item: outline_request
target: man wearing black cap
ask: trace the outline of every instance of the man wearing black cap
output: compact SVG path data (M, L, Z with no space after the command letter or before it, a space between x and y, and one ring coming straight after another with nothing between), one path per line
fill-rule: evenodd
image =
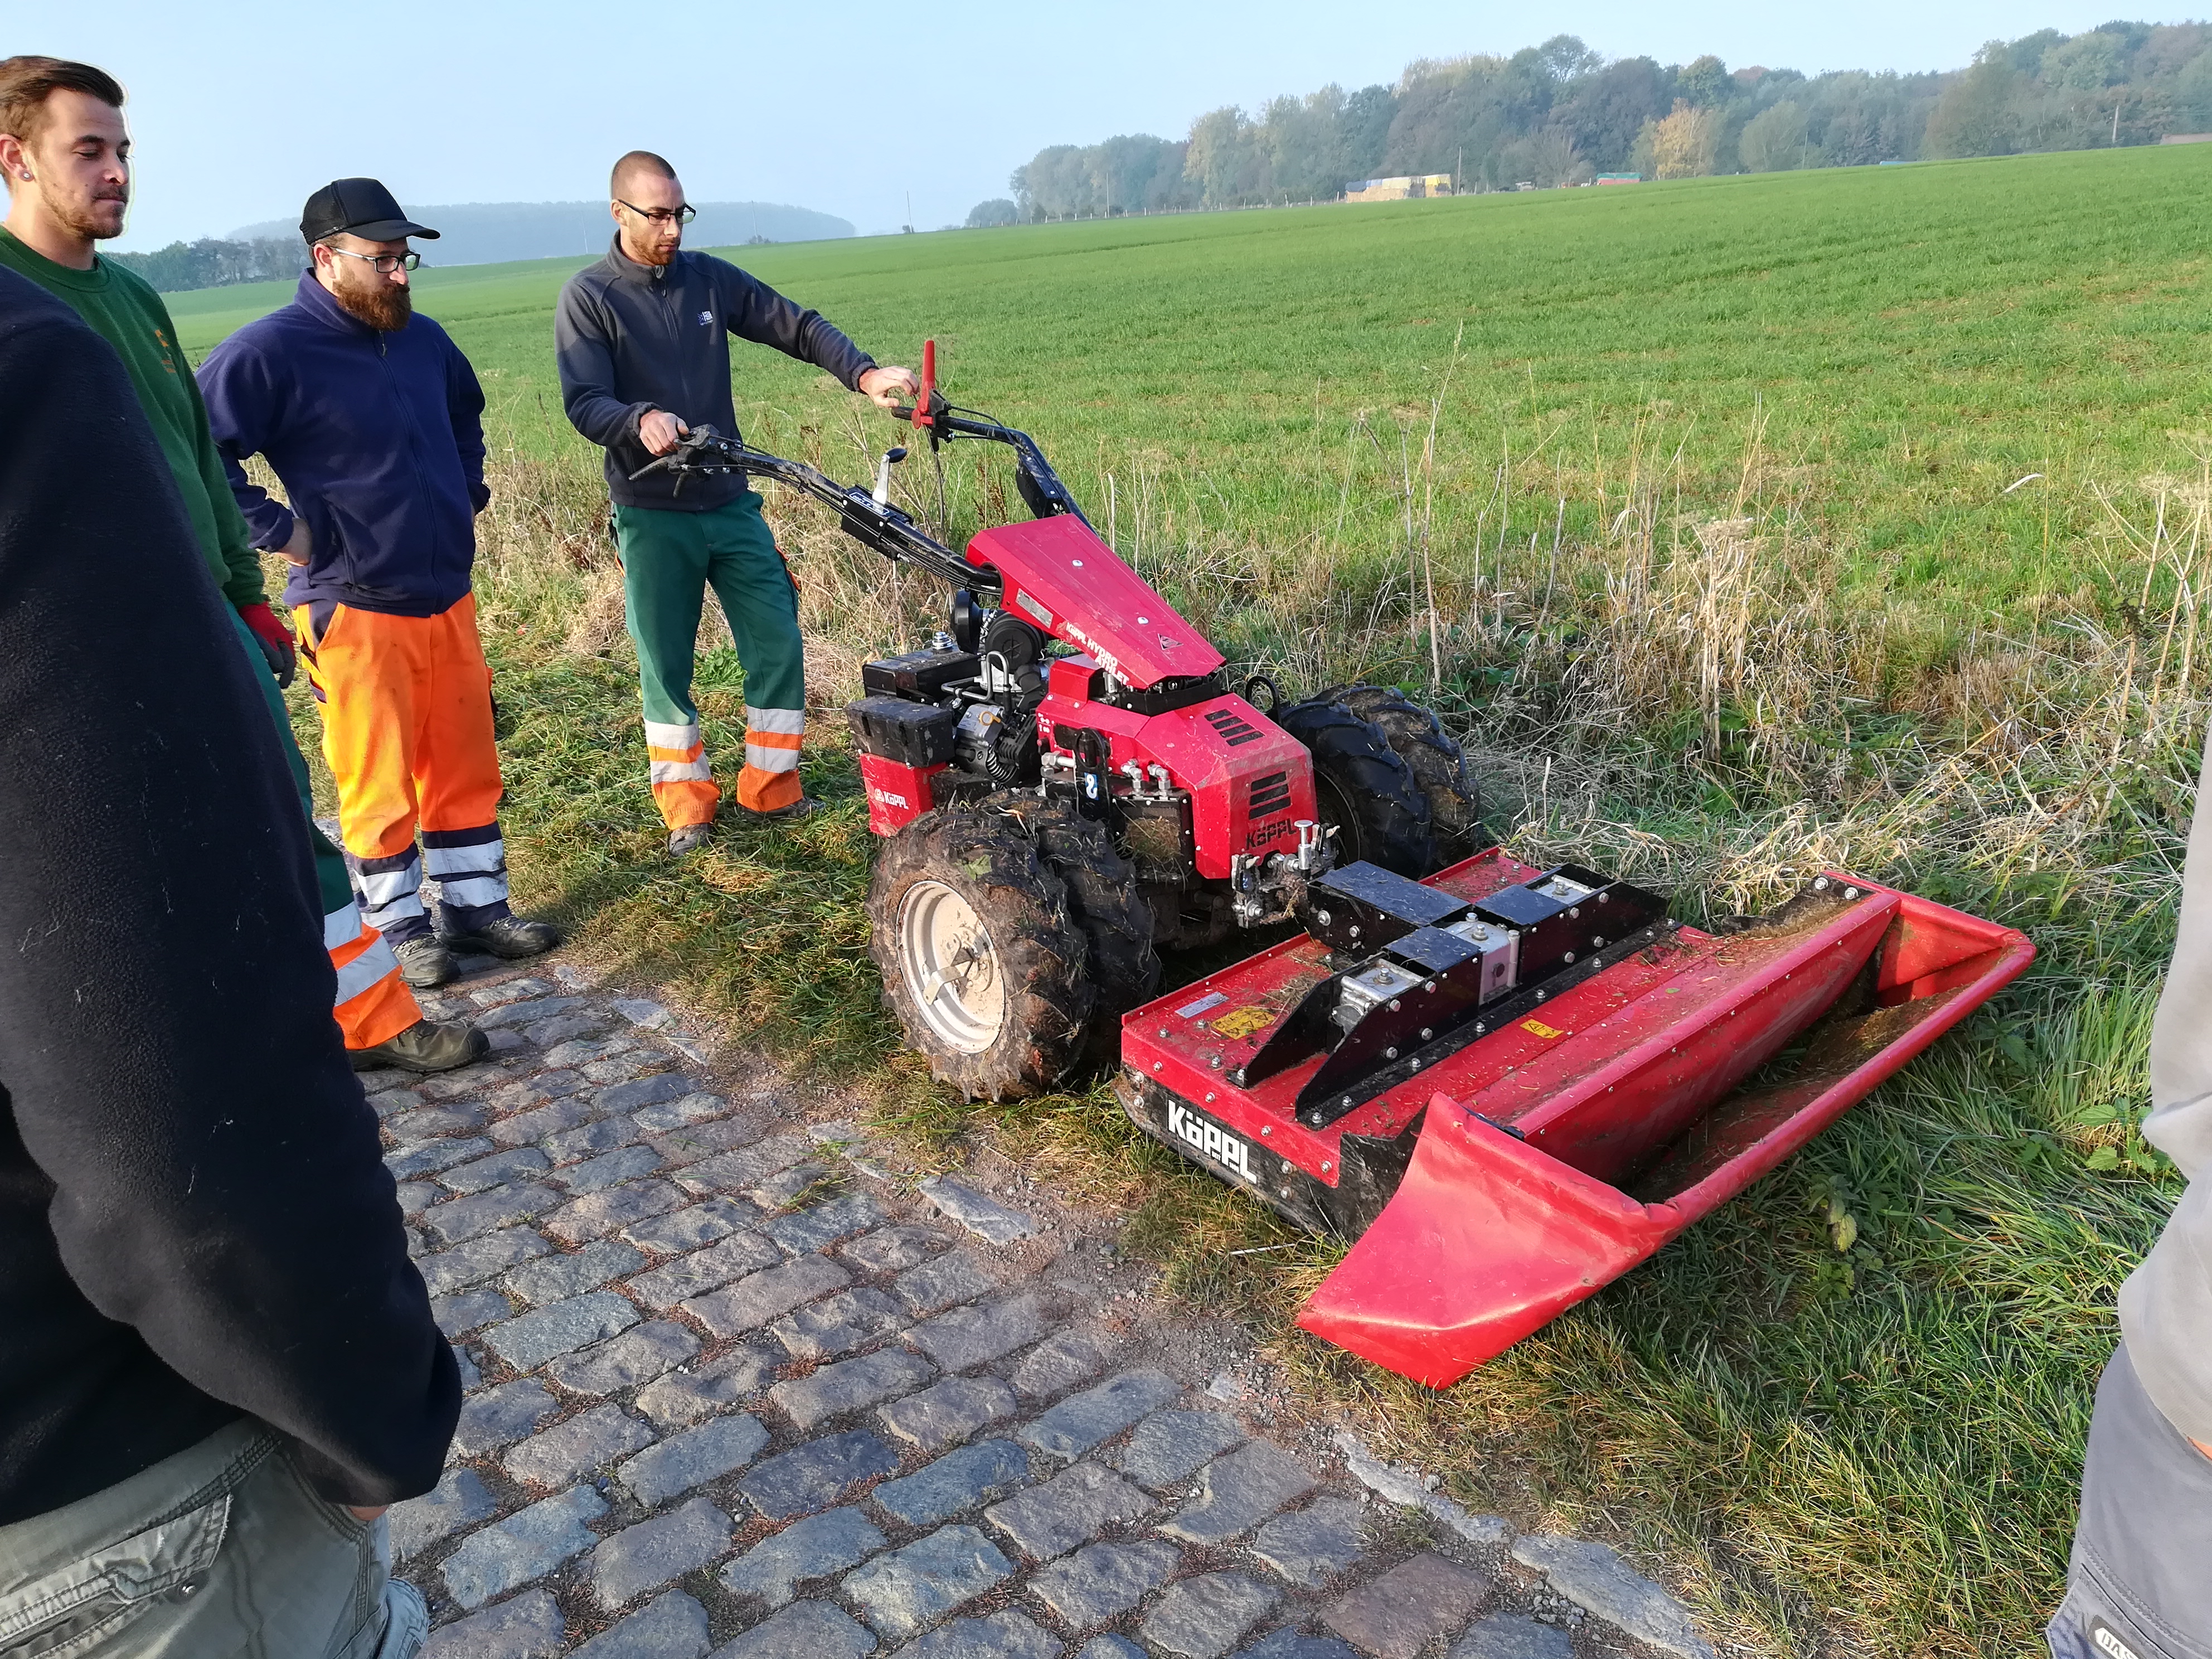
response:
M13 269L67 303L118 353L157 436L210 572L229 604L234 631L249 654L274 673L259 682L305 812L313 815L308 777L277 689L294 677L294 647L264 599L262 574L246 529L229 495L203 407L161 297L133 272L98 255L95 242L120 234L129 199L131 161L120 85L96 66L27 54L0 61L0 173L8 187L9 215L0 231L0 268ZM469 1023L424 1020L390 945L365 923L349 887L344 860L319 830L310 830L324 904L323 938L337 976L333 1012L359 1069L395 1065L419 1072L447 1071L482 1056L489 1041ZM97 773L100 757L72 757ZM197 871L183 870L174 878L197 880Z
M366 916L394 946L410 984L430 987L453 978L457 948L513 958L539 954L558 942L551 927L512 915L496 811L501 794L489 685L471 588L475 514L485 506L481 389L467 360L435 321L412 314L409 273L419 262L407 239L439 234L411 221L376 179L337 180L309 198L301 227L313 260L291 304L243 328L216 349L198 373L232 491L260 548L279 550L296 568L286 592L325 730L325 751L337 781L341 833ZM243 460L263 454L285 485L289 508L247 480ZM440 882L444 933L434 931L419 894L425 871Z

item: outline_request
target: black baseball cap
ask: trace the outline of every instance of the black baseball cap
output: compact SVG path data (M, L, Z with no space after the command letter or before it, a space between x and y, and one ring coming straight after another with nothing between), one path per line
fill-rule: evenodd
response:
M441 233L408 220L392 194L378 180L368 177L337 179L311 195L304 210L300 228L304 240L312 245L336 234L347 233L371 241L391 241L410 237L437 239Z

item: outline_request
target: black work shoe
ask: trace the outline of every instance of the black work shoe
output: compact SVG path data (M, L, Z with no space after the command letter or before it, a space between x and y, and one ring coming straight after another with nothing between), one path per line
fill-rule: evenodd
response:
M761 811L738 805L735 808L743 822L763 825L774 823L794 822L811 817L822 809L822 803L811 798L803 796L783 807Z
M494 920L471 932L441 934L440 939L448 950L463 952L477 951L510 960L540 955L561 944L561 934L549 923L508 915Z
M667 850L672 855L680 857L696 850L711 838L713 826L709 822L680 826L672 830L667 839Z
M392 1066L422 1073L432 1073L453 1070L482 1059L489 1050L489 1038L468 1021L437 1022L424 1018L380 1045L348 1052L356 1072Z
M448 983L459 976L459 968L447 945L434 934L426 933L396 945L393 948L400 964L403 981L415 989L428 989Z

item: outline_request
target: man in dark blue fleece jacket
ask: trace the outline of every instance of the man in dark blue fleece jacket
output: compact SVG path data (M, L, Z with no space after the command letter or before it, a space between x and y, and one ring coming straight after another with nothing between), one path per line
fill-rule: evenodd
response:
M337 785L340 830L366 918L393 946L410 985L433 987L456 975L455 946L514 958L540 953L557 941L549 926L512 915L496 811L502 791L471 587L475 515L485 507L481 389L466 359L435 321L411 313L409 237L437 234L410 221L375 179L336 180L310 198L301 227L313 260L291 304L233 334L198 370L213 434L258 547L279 550L298 568L286 591L325 729L325 750ZM257 453L267 458L291 499L288 509L248 480L241 462ZM419 895L425 869L440 881L445 933L435 933Z
M65 305L18 274L0 270L0 1650L27 1654L412 1655L425 1626L421 1598L387 1578L380 1508L434 1486L460 1406L458 1372L408 1252L392 1178L380 1162L377 1124L342 1049L308 841L282 750L170 473L118 356ZM243 1047L228 1035L250 1010L257 1041Z

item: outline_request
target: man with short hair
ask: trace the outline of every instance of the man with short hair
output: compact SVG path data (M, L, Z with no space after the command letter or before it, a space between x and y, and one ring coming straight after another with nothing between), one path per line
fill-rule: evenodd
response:
M607 256L570 279L560 295L555 332L566 413L579 433L603 447L621 550L629 630L637 649L652 789L676 855L692 852L708 838L720 799L690 695L694 647L707 586L716 592L745 672L746 759L734 790L738 811L755 823L800 817L815 810L798 776L805 708L803 655L794 586L762 513L762 500L741 476L629 478L696 424L736 436L728 341L732 334L815 365L886 409L917 394L919 383L907 368L879 367L835 327L726 261L681 249L682 226L693 215L671 164L650 152L630 151L614 166L609 210L618 228Z
M456 977L458 951L519 959L544 952L559 941L550 925L513 915L497 812L502 793L490 693L471 585L477 514L489 501L483 481L483 394L469 362L435 321L412 313L408 238L439 234L412 222L376 179L339 179L309 198L301 225L312 261L290 304L234 333L204 361L198 375L232 492L260 547L278 551L297 568L286 591L324 726L325 754L337 782L341 835L368 919L392 943L410 984L432 987ZM289 509L248 480L242 463L261 453L285 485ZM419 892L426 871L440 883L441 931L433 926Z
M73 307L118 353L161 446L210 571L222 589L245 647L276 678L261 677L268 709L280 732L303 810L312 816L311 787L277 687L291 683L294 647L265 601L259 563L223 476L198 390L188 372L165 305L139 276L96 254L94 242L120 234L129 200L131 144L121 107L124 90L96 67L44 57L20 56L0 62L0 169L9 193L9 213L0 232L0 264L33 281ZM362 917L338 851L311 827L324 900L324 941L337 975L334 1012L357 1065L437 1073L465 1064L487 1052L487 1039L469 1023L425 1020L389 945Z
M267 675L233 642L227 604L198 567L200 540L121 362L70 307L10 269L0 276L0 1651L25 1657L412 1659L428 1626L421 1595L391 1577L384 1508L435 1486L462 1401L455 1356L434 1323L368 1108L330 1019L334 974L314 933L319 902L307 831L256 684Z

